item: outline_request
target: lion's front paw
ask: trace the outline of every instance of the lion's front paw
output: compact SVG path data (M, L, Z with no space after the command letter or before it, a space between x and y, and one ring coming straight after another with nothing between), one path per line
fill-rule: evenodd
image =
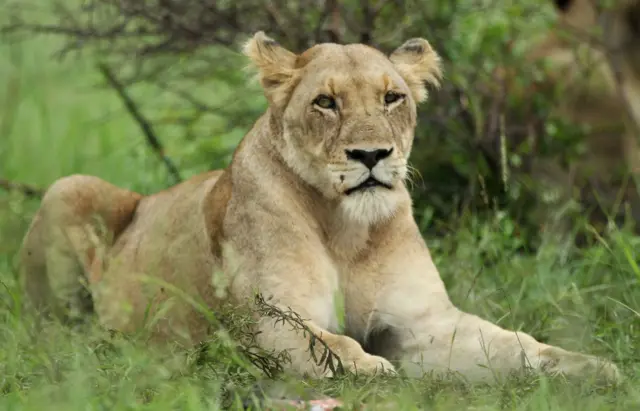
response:
M360 375L365 374L365 375L378 374L387 374L394 375L397 373L394 366L386 359L382 357L367 354L357 361L354 361L349 364L344 364L347 369L352 372Z
M579 377L583 379L595 378L597 382L615 383L621 380L622 376L616 365L607 360L593 356L572 352L556 347L550 347L540 352L540 369L544 372L550 374L562 374L571 377Z

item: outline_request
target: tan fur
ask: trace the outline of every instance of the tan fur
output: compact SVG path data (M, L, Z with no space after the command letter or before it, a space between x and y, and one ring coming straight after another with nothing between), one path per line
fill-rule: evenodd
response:
M640 118L640 34L640 3L636 0L617 0L606 10L603 3L595 0L568 0L562 7L556 7L557 19L552 30L531 49L528 55L529 61L543 61L549 68L545 86L550 85L560 87L557 100L554 105L557 115L589 127L584 136L585 151L583 155L568 168L561 167L555 160L536 161L533 176L545 179L558 194L558 202L564 202L575 196L576 189L588 192L589 197L595 191L603 208L610 213L615 211L616 203L620 199L630 204L634 219L640 218L640 202L634 181L640 170L640 149L638 145ZM637 28L632 28L632 21L636 21Z
M206 338L209 324L204 316L181 298L170 298L179 289L188 297L216 312L226 301L251 301L257 290L279 307L293 309L340 357L348 370L367 373L401 367L411 375L456 371L472 381L488 381L525 367L549 373L565 373L584 377L592 371L610 381L620 378L616 366L608 362L541 343L525 333L508 331L456 308L451 302L412 215L411 200L404 183L416 124L416 102L426 97L425 83L437 83L442 75L438 57L425 39L410 39L389 57L365 45L319 44L297 56L259 32L245 46L270 103L267 112L259 118L235 152L231 165L225 170L201 175L163 192L146 197L129 193L93 177L73 176L56 181L49 190L25 240L23 253L24 277L30 299L42 310L71 303L77 287L46 288L59 277L68 285L88 277L96 311L103 326L133 333L143 327L146 317L155 319L150 329L157 341L193 344ZM267 318L258 318L258 342L264 349L291 350L291 372L318 377L331 375L331 371L315 364L307 351L309 344L302 334ZM377 162L366 167L361 152L344 150L393 150ZM344 297L345 335L338 334L338 318L334 309L337 292ZM346 195L347 191L371 176L388 185L371 187ZM86 217L91 211L101 217L111 235L97 235L96 224ZM336 108L314 102L320 94L335 97ZM398 100L384 98L390 89L402 97ZM49 257L62 254L62 261Z

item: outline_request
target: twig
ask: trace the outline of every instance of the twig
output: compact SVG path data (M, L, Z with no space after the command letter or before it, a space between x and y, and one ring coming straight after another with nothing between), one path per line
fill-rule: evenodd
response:
M1 188L7 191L17 191L21 193L25 196L31 198L40 198L44 195L44 190L39 188L34 187L26 184L12 181L6 179L0 178L0 188Z
M363 14L363 21L361 27L360 38L360 42L364 44L370 44L373 39L373 33L376 25L376 21L380 12L384 7L386 3L386 0L378 0L374 6L371 5L369 0L362 0L360 4L361 4L361 10Z
M182 181L179 171L170 158L167 157L164 151L164 147L156 135L151 124L142 114L123 86L112 71L105 64L99 63L98 68L101 72L109 84L118 94L128 112L138 124L141 130L145 136L148 143L164 163L169 173L174 178L174 183L178 183Z
M327 0L325 3L325 8L324 12L327 16L327 19L323 23L323 29L327 35L329 41L338 44L342 43L343 39L344 30L342 26L342 20L340 6L337 0Z

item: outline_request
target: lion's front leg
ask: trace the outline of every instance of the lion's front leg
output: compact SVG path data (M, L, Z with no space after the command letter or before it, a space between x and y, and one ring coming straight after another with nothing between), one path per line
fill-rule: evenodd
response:
M377 344L386 357L397 361L408 374L418 376L432 371L439 373L453 371L472 381L494 381L498 378L526 369L552 374L560 373L583 378L594 375L609 381L618 380L620 375L614 364L592 356L567 351L561 348L541 343L526 333L509 331L479 317L459 310L450 301L443 283L426 247L415 228L414 235L404 235L404 243L395 245L394 249L376 254L382 261L382 284L369 325L370 329L385 329L395 338L388 338L387 346Z
M332 333L315 321L307 319L303 320L302 324L282 321L278 318L268 317L260 318L257 340L261 348L278 352L287 351L290 359L290 370L297 374L316 378L331 377L339 371L343 371L362 374L395 373L395 368L387 359L366 353L358 342L349 337ZM309 318L309 311L298 306L297 314L302 313L301 318ZM312 341L309 331L320 340ZM282 304L279 308L284 312L289 311ZM337 358L328 356L332 352Z
M362 374L370 374L395 371L393 365L384 358L368 354L356 340L330 331L335 323L334 298L337 285L337 273L329 260L317 252L307 251L300 240L293 252L282 252L277 255L254 259L250 256L241 257L229 247L225 247L224 255L228 271L233 272L234 282L232 292L238 300L245 300L258 293L262 296L262 301L258 300L254 308L258 318L256 342L263 350L279 352L287 351L291 363L284 366L294 374L305 375L315 378L332 377L339 362L333 361L334 368L328 366L328 354L332 353L340 359L342 370ZM274 249L284 250L293 245L287 244Z

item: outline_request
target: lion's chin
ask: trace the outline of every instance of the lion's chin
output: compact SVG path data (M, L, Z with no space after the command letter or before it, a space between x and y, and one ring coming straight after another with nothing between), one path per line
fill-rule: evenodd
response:
M400 201L398 195L393 191L383 187L377 187L356 191L344 196L341 201L340 206L346 220L368 225L380 223L391 218L397 210Z

